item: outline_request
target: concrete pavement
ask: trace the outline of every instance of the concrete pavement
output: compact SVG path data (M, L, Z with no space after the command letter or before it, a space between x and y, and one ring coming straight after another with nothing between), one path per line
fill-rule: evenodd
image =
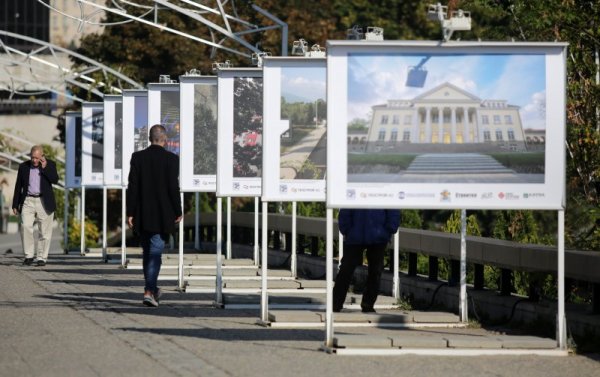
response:
M449 376L600 376L600 362L593 356L545 357L524 356L514 357L431 357L407 356L397 357L339 356L326 354L318 350L325 336L323 330L295 330L258 327L255 323L259 313L253 310L222 310L211 307L212 295L183 293L176 292L174 283L164 282L165 294L158 309L141 306L142 271L120 270L116 265L102 263L99 259L52 254L46 267L21 266L22 254L4 254L12 236L0 235L0 376L226 376L385 376ZM402 330L364 328L336 330L336 334L387 334Z

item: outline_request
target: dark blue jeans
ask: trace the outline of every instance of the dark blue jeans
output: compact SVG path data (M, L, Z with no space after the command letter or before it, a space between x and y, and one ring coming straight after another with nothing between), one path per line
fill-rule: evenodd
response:
M150 291L155 295L157 292L157 281L162 262L162 252L164 248L166 240L168 236L164 234L146 232L141 233L141 245L143 249L143 268L145 283L145 291Z

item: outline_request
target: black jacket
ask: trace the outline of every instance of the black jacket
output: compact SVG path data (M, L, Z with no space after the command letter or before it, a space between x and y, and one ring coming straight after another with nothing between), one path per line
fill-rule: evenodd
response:
M162 234L171 233L175 230L175 219L182 215L179 187L179 157L158 145L152 145L147 148L132 154L130 171L128 179L127 198L127 216L133 216L134 229L137 233L143 231Z
M45 210L49 213L56 211L56 204L52 184L58 184L58 175L55 164L52 160L47 160L46 168L42 169L40 164L40 170L41 174L40 181L40 188L41 200ZM13 199L12 208L17 208L20 213L28 191L30 170L32 165L31 161L25 161L19 165Z

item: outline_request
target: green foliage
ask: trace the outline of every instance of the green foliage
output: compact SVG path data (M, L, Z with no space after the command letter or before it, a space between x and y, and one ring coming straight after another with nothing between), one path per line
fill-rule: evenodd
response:
M199 175L208 175L216 173L217 161L217 149L215 141L217 138L217 115L213 108L216 110L216 102L208 103L207 98L215 99L217 95L217 88L213 85L196 85L194 101L194 149L196 155L194 159L194 174ZM201 155L196 151L204 151Z
M418 229L422 229L423 225L423 220L420 211L416 210L402 210L401 215L401 221L400 226L405 228Z
M368 121L364 119L358 118L354 119L348 123L348 130L357 131L362 131L367 132L368 130Z
M99 239L101 235L99 230L97 226L86 217L85 226L85 247L97 247L99 244ZM69 243L68 248L80 248L81 233L81 224L76 219L72 219L69 226L68 243Z
M463 40L476 40L565 41L569 43L567 59L567 174L566 241L571 248L600 250L600 213L600 187L597 180L600 175L600 143L599 120L595 110L600 102L600 87L595 83L596 67L594 56L600 37L600 7L595 1L464 0L459 3L460 8L471 12L473 23L471 31L456 34ZM345 39L346 30L357 24L363 27L378 26L385 28L385 38L389 40L441 39L441 31L438 23L426 19L425 9L429 2L414 0L385 0L374 2L365 0L301 1L256 0L256 4L286 22L289 27L287 46L299 38L325 46L328 39ZM211 48L203 44L135 22L104 28L103 34L91 34L84 38L78 51L126 74L142 83L155 82L160 74L170 74L173 78L192 68L198 68L209 74L211 62L229 59L237 66L248 66L249 59L219 49L213 57ZM510 230L510 217L495 219L494 211L478 211L482 234L487 237L492 234L505 239L512 237L511 231L519 240L529 227ZM170 27L209 39L206 28L191 18L161 9L158 21ZM246 36L248 42L276 55L281 51L280 30L270 30ZM546 243L553 242L554 221L548 222L536 213L533 217L538 224L537 236L526 237L528 242L536 241ZM266 18L253 10L249 2L236 2L236 12L241 19L260 24L269 23ZM444 211L427 211L422 214L424 228L438 229L446 220ZM129 14L140 15L142 10L121 3ZM118 15L107 14L106 21L122 21ZM352 120L350 127L360 129L365 124ZM507 166L521 166L523 161L502 162ZM224 46L238 48L238 44L225 40ZM218 15L202 14L209 20L216 21ZM233 31L241 31L240 25L232 22ZM152 0L139 0L142 4L153 5ZM361 161L357 163L375 164L379 161ZM239 202L253 207L252 200ZM397 162L400 168L411 161ZM100 73L91 73L104 80ZM71 88L78 94L79 88ZM319 115L323 113L319 103Z
M442 229L444 232L451 233L460 233L462 228L461 221L461 210L455 210L448 219ZM466 222L467 230L467 235L474 236L481 236L481 232L476 216L473 214L467 216Z
M281 119L288 119L290 123L290 127L301 126L315 126L315 122L314 118L318 115L320 121L327 118L327 106L324 99L319 99L315 102L296 102L288 103L283 96L281 99ZM314 113L316 109L318 113Z
M532 210L518 210L516 211L498 211L493 233L494 238L509 240L524 243L536 244L540 242L538 235L538 225L534 218Z

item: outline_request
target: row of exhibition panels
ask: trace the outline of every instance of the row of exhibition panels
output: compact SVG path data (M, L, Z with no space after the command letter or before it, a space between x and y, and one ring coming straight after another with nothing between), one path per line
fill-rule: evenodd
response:
M217 70L216 76L181 76L179 83L148 84L148 90L124 90L120 96L106 96L103 103L84 103L81 112L67 113L67 187L101 187L118 188L127 186L130 154L147 146L148 125L163 124L170 136L167 148L180 156L180 187L183 192L215 192L220 197L260 197L264 201L326 201L329 208L369 208L564 209L565 123L565 45L553 43L430 43L342 41L329 43L328 58L265 57L262 68L227 68ZM429 64L439 59L465 56L478 58L499 56L525 60L534 56L542 61L545 129L546 137L542 178L531 182L487 182L485 176L474 174L464 181L438 180L415 181L396 179L390 174L363 174L357 179L350 177L349 125L357 107L364 106L368 127L376 128L376 120L368 118L374 106L394 100L379 92L388 87L405 86L402 72L411 67L396 67L385 73L385 85L380 83L380 67L357 69L357 64L383 60L393 64L396 58L408 63L428 58ZM301 125L293 118L294 105L310 120ZM508 89L507 98L516 97L527 89L517 85ZM455 73L449 70L436 80L450 81ZM308 166L314 174L299 173ZM429 72L431 78L438 72Z
M554 43L470 43L341 41L328 43L328 58L286 57L266 57L261 68L219 68L214 76L181 76L179 82L148 84L147 90L126 90L119 96L105 96L103 103L84 103L80 112L67 113L67 158L66 183L69 188L104 188L126 188L131 154L147 146L149 126L162 123L169 135L166 148L180 156L180 186L182 192L215 192L217 197L260 197L264 209L261 228L255 213L255 263L258 258L257 229L262 228L262 239L267 239L267 202L288 202L307 201L327 203L326 275L325 349L335 351L332 306L333 271L333 208L506 209L540 209L559 210L559 240L564 222L565 180L565 45ZM486 174L474 174L459 182L435 175L426 180L408 181L385 174L366 174L351 178L352 153L349 149L350 123L360 107L367 118L375 107L387 102L400 103L404 98L385 94L393 87L405 86L403 72L425 59L429 62L465 57L483 60L495 58L542 62L545 143L543 178L532 181L516 182L512 180L490 182ZM564 354L565 339L564 294L564 239L559 247L558 353L541 351L536 354ZM267 245L262 243L261 264L260 323L269 322ZM221 203L217 200L216 302L222 302ZM461 280L459 310L461 321L466 322L468 307L466 292L466 243L461 241ZM437 83L451 82L454 71L434 72L431 68L430 77L438 76ZM180 230L179 281L183 270L183 234ZM508 99L527 89L517 85L506 90ZM452 100L440 98L436 106L453 106ZM468 350L464 355L495 354L479 350ZM451 160L453 154L440 145L440 153ZM304 115L304 123L295 128L297 120L297 111ZM474 75L471 80L482 85L486 79ZM358 349L356 353L375 354L374 350ZM394 280L396 294L399 285L396 266ZM485 75L502 75L489 67ZM377 155L384 152L365 150L361 153ZM313 174L301 174L307 165ZM434 350L429 354L454 354ZM397 262L398 245L396 240L394 255ZM371 119L368 127L374 128L376 119ZM397 350L378 354L402 354ZM433 88L425 86L421 94Z

